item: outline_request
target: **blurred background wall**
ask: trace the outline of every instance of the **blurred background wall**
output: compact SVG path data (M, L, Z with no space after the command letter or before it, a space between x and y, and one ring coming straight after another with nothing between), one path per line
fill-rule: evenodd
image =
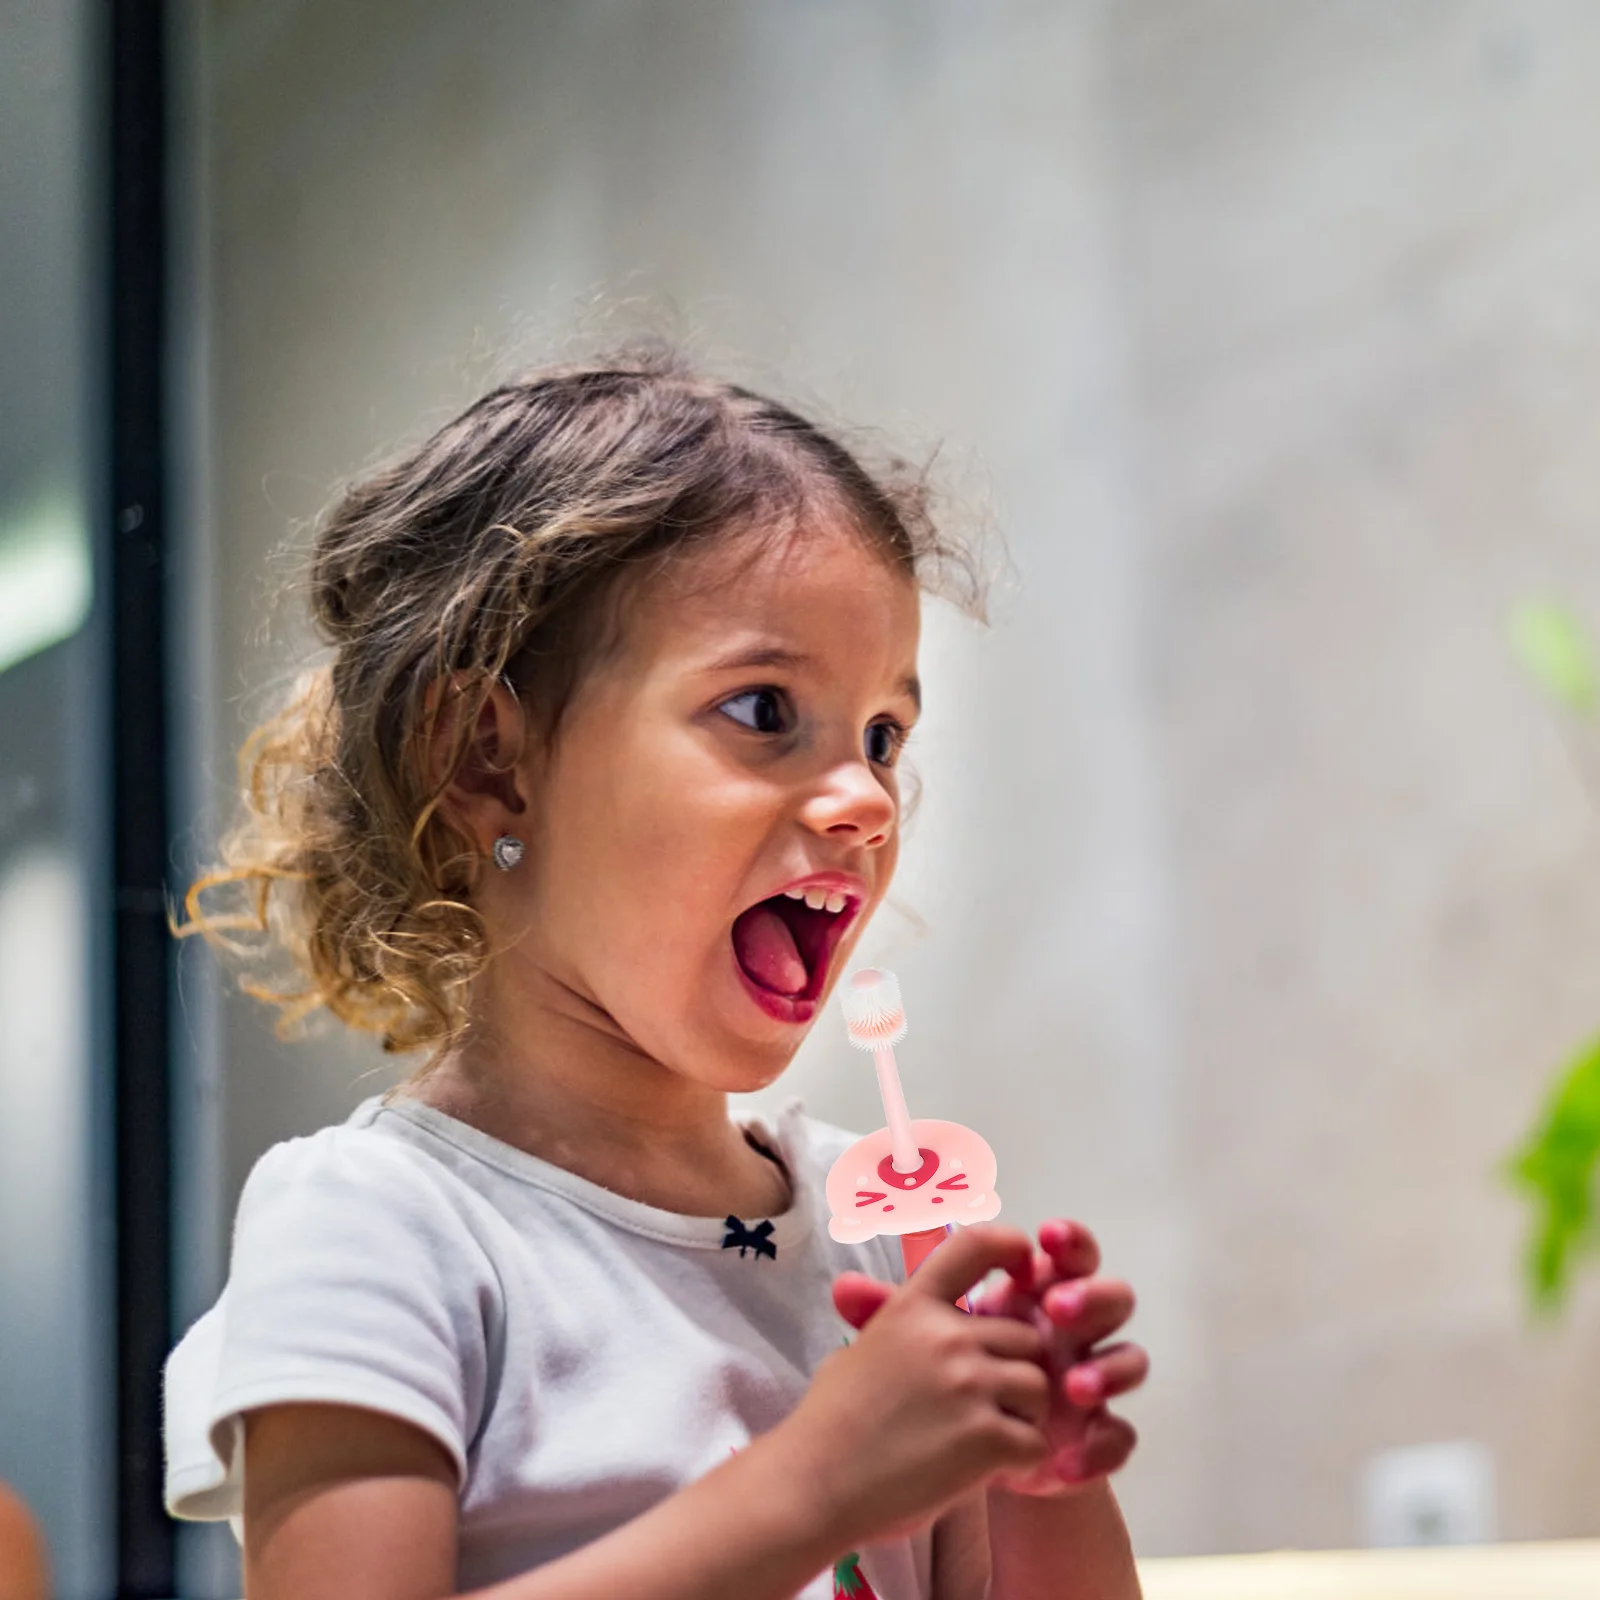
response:
M863 949L899 968L914 1018L903 1060L912 1109L974 1122L994 1141L1010 1217L1081 1216L1137 1288L1156 1375L1131 1409L1144 1440L1121 1489L1141 1554L1361 1543L1363 1471L1388 1448L1467 1438L1492 1451L1502 1536L1600 1534L1600 1274L1552 1328L1530 1329L1516 1271L1523 1217L1496 1174L1557 1060L1600 1019L1600 840L1568 752L1505 655L1504 618L1524 593L1553 589L1600 616L1600 10L1581 1L994 0L598 0L581 6L212 0L183 8L195 170L189 175L195 667L189 855L203 860L227 809L236 743L281 689L304 634L292 602L265 637L266 596L294 563L275 552L361 463L441 420L501 372L644 326L686 331L706 356L918 452L942 441L956 499L1003 528L1012 563L986 634L942 612L929 619L929 717L914 754L926 788L896 898ZM185 1319L215 1291L232 1199L265 1144L333 1119L390 1080L377 1053L338 1039L285 1047L253 1004L231 994L196 1032L190 1109L221 1174L191 1236ZM877 1125L875 1087L827 1017L778 1091L847 1126Z
M112 1253L110 1065L101 1046L108 1029L99 979L110 942L102 733L101 638L89 621L105 607L92 577L91 524L103 482L95 388L100 310L92 219L101 181L95 110L95 26L82 0L0 0L0 1475L51 1531L56 1591L66 1600L111 1592L114 1543L114 1371L108 1344L116 1307ZM0 1590L23 1579L0 1553Z

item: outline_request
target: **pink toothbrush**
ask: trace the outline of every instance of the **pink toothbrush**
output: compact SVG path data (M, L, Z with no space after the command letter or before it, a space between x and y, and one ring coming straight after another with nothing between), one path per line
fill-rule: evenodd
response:
M856 1244L879 1234L899 1234L908 1276L959 1223L991 1220L1000 1210L994 1153L980 1135L957 1123L909 1118L893 1048L908 1031L898 983L892 972L868 968L852 973L840 990L850 1043L872 1054L888 1126L858 1140L834 1163L824 1186L831 1213L829 1233L837 1241Z

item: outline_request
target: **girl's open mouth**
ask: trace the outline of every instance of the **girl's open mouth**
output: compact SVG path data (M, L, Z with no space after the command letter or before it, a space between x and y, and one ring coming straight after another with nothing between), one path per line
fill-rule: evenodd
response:
M813 903L791 891L773 896L749 908L734 921L731 937L735 960L754 997L769 1014L785 1021L809 1021L827 982L833 952L862 903L854 894L812 888L808 892ZM839 910L827 909L843 900Z

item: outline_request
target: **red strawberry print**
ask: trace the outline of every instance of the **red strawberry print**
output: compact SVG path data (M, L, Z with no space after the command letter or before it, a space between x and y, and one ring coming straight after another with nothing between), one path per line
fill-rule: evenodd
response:
M859 1569L859 1553L851 1552L841 1557L833 1568L833 1600L879 1600L870 1583Z

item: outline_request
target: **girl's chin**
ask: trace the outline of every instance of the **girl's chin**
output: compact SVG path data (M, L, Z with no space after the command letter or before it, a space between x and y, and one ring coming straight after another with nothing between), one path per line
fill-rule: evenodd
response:
M729 951L726 963L697 983L686 974L673 986L680 993L704 983L702 1004L687 1012L678 1011L671 1023L658 1011L654 1021L666 1027L666 1036L652 1042L643 1032L635 1036L638 1047L662 1060L682 1060L689 1075L728 1093L753 1093L775 1082L788 1066L824 1005L820 997L800 999L779 994L757 983L747 975Z

